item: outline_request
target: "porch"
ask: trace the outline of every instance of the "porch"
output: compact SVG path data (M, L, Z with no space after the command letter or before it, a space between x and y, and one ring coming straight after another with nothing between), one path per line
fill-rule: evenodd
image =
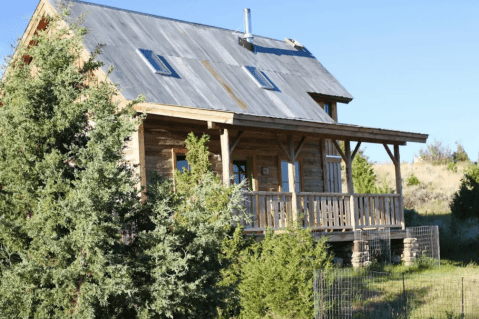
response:
M276 230L285 228L296 221L305 228L309 227L313 231L323 232L328 231L347 231L361 229L396 227L404 228L404 213L401 207L401 194L351 194L302 192L296 193L297 201L297 207L294 211L292 202L293 194L289 192L243 192L243 203L246 212L250 217L249 224L243 218L238 222L245 227L245 232L262 232L269 228Z

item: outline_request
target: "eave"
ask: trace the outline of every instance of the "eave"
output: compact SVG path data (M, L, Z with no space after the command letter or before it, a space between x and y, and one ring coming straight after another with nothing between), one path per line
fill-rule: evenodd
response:
M138 112L155 115L208 122L210 126L214 126L220 128L227 128L238 127L245 131L267 131L279 134L307 136L340 140L358 141L371 143L405 145L408 142L426 143L428 135L424 134L367 127L338 123L325 123L291 119L282 119L269 117L235 113L224 111L214 111L184 106L179 106L162 104L144 103L139 103L133 107Z

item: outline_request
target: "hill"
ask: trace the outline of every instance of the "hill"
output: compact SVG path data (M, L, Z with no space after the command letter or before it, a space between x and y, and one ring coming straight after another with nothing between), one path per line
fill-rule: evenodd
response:
M479 220L458 221L452 217L449 206L455 193L459 190L461 179L468 164L458 164L455 169L448 169L448 165L434 165L424 162L410 164L403 161L401 169L404 199L406 226L438 225L440 230L441 258L465 262L474 261L479 262ZM391 189L395 189L395 183L394 164L374 164L373 168L376 175L376 184L383 187L387 186ZM410 177L415 176L417 180Z

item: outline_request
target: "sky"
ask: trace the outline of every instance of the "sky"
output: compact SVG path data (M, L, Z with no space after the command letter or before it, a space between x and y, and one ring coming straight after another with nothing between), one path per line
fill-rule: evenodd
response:
M429 134L428 143L440 141L454 151L456 142L460 142L472 160L477 161L479 156L479 103L476 96L479 90L479 0L448 1L410 0L395 1L375 0L298 0L294 1L278 0L271 1L249 0L174 0L91 0L91 2L183 20L243 31L243 8L251 8L253 34L279 39L293 38L305 45L355 98L351 103L338 105L339 122L364 126ZM0 15L0 57L11 53L10 45L23 33L39 1L35 0L4 1ZM382 145L366 143L362 147L370 160L382 163L390 160ZM426 144L410 143L400 148L402 161L410 162Z

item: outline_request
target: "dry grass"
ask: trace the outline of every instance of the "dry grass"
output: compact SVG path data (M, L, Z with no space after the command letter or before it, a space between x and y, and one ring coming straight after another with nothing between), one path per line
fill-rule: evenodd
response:
M418 163L410 164L403 162L401 165L401 170L404 199L405 208L414 209L419 213L424 215L435 214L435 215L446 214L450 212L449 205L455 193L459 188L464 169L466 168L466 164L459 164L456 172L448 170L446 166L440 165L436 166L428 163ZM381 186L385 184L395 190L395 173L393 164L374 164L374 170L377 176L377 184ZM412 186L407 184L407 180L413 174L417 177L421 184Z

